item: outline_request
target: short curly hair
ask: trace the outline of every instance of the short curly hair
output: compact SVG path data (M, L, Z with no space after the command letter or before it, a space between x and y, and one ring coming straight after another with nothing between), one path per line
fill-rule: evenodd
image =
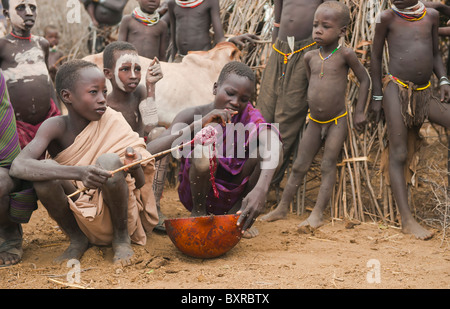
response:
M217 85L221 85L228 76L232 74L235 74L239 76L248 78L250 81L255 82L256 80L255 74L251 68L246 64L242 62L236 61L232 61L228 63L222 68L222 69L217 81Z
M91 62L79 59L75 59L65 63L59 68L55 78L55 85L56 91L60 99L63 101L61 95L61 91L66 89L72 91L74 88L80 77L80 73L79 73L82 69L91 68L95 68L99 69L97 65Z
M323 3L318 7L317 11L321 8L329 8L333 10L338 14L338 18L341 22L341 27L347 26L351 23L350 11L347 5L341 2L337 1L328 1Z

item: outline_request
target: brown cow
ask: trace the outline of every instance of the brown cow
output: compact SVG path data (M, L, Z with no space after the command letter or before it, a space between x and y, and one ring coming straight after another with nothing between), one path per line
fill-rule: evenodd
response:
M171 123L178 112L187 107L206 104L213 101L213 85L216 82L221 70L225 64L231 61L240 59L240 51L233 43L227 42L222 42L217 44L214 48L208 51L193 51L186 55L180 63L175 63L161 62L161 67L164 77L156 85L156 100L158 107L159 126L168 127ZM103 53L86 56L84 60L93 62L103 69ZM140 57L141 60L142 72L146 72L147 69L152 60L144 57ZM146 74L142 74L141 84L143 82ZM107 87L111 87L109 83Z

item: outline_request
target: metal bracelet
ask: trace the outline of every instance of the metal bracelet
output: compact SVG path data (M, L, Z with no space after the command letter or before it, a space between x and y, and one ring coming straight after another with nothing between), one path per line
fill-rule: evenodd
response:
M439 86L448 85L450 85L450 81L446 76L442 76L440 79Z
M373 95L372 98L372 99L376 101L380 101L383 100L383 96L382 95L380 96Z

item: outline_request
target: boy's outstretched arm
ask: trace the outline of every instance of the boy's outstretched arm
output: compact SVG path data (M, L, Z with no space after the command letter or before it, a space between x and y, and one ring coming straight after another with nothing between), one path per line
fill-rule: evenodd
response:
M243 198L241 209L236 213L240 215L236 224L242 226L243 232L250 228L263 210L265 205L266 196L271 182L280 162L282 162L283 153L282 146L278 133L272 128L268 127L262 130L261 130L258 138L259 146L257 150L260 161L260 175L254 188Z
M359 82L359 88L358 97L355 109L355 113L353 119L354 127L359 131L363 130L366 123L365 109L370 88L370 77L366 69L362 64L357 57L355 53L352 49L346 49L345 55L347 62L349 66L352 70L357 78Z
M147 145L147 149L152 155L169 149L175 147L174 142L184 137L189 137L189 139L196 128L202 128L208 124L214 122L223 124L230 123L232 116L238 112L225 109L215 109L210 112L197 121L193 121L194 117L199 113L195 111L195 108L188 108L179 112L175 117L170 127L161 133L158 138L149 142ZM186 138L184 142L189 141ZM161 157L156 159L161 159Z

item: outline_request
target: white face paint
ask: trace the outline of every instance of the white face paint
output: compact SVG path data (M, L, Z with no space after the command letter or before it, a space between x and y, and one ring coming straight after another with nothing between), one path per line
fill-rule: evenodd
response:
M31 8L31 6L35 6L37 10L37 7L36 0L10 0L9 3L10 4L9 11L9 17L12 25L17 27L23 30L26 29L25 21L24 21L23 17L18 14L16 10L17 6L24 5L25 7L25 13L28 14L33 14L33 12Z
M8 83L15 83L21 80L24 82L26 82L34 80L33 77L40 76L48 76L48 71L44 60L45 56L43 50L37 46L25 51L26 52L14 54L14 59L18 66L9 68L3 71L3 73Z
M135 72L136 65L140 65L139 57L138 55L134 53L129 54L123 53L117 60L115 66L115 71L114 73L116 82L118 86L121 90L125 91L125 86L119 77L119 71L122 66L126 63L130 63L131 65L132 77L136 77Z

